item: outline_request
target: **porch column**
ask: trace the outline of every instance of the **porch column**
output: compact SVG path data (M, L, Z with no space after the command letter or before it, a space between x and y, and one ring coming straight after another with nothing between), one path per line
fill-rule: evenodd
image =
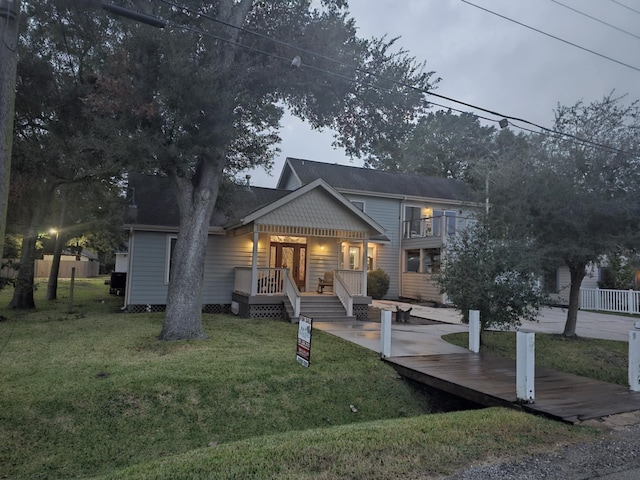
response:
M252 264L251 287L251 295L256 295L257 293L258 272L257 268L258 247L259 233L256 226L254 225L253 239L252 258Z
M368 257L368 240L365 238L363 241L363 259L362 263L363 267L363 272L361 282L362 280L362 295L365 296L367 295L367 277L368 261L367 263Z

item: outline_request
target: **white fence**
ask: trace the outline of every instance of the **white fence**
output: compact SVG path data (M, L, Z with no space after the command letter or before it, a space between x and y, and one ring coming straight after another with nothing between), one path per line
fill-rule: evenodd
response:
M584 288L580 290L580 309L589 310L607 311L621 313L640 314L640 291L632 290L591 289Z

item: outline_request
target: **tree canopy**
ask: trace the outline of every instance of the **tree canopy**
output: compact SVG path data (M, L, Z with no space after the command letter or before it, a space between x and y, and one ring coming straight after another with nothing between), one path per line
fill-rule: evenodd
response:
M255 166L269 167L277 148L279 123L285 107L315 128L334 128L337 142L350 154L364 157L374 155L409 130L417 115L427 106L421 91L404 89L400 84L409 83L425 90L430 88L431 73L394 45L394 40L357 38L355 22L349 18L346 2L297 0L260 2L223 0L206 3L185 0L179 8L165 1L146 5L145 13L168 23L164 29L123 19L112 57L96 74L95 89L87 103L105 131L112 135L114 146L127 169L167 175L180 211L180 231L174 251L162 339L202 338L201 311L202 280L208 225L224 174Z

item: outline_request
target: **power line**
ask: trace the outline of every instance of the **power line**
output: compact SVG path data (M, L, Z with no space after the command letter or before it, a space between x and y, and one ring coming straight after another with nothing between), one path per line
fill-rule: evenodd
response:
M397 80L332 59L280 40L275 39L229 23L224 22L226 26L244 31L246 33L257 35L264 39L271 41L298 51L303 50L311 55L322 57L344 66L350 67L356 71L365 73L373 77L390 82L396 85L445 100L477 110L508 120L527 124L555 136L563 136L596 147L624 154L631 154L620 149L588 140L569 133L560 132L521 118L504 114L443 95ZM156 18L157 22L164 22L164 25L168 25L217 40L287 62L292 64L291 59L222 37L197 28L174 23ZM336 77L353 83L382 91L381 87L349 77L299 61L294 65ZM172 5L184 11L200 15L199 13L191 11L176 4ZM498 120L476 116L494 122L501 122ZM216 22L218 18L202 16ZM512 126L525 130L529 130L521 127L509 122ZM446 108L452 108L430 102L428 102ZM172 3L165 0L160 0L166 3ZM148 23L155 26L153 21Z
M640 36L616 26L608 23L596 17L590 15L586 13L567 5L556 0L551 0L552 2L557 4L570 10L607 26L621 32L633 37L640 39Z
M519 25L526 28L559 41L567 44L600 57L631 69L640 72L640 68L626 63L582 46L536 28L513 19L473 3L467 0L461 0L462 2L479 9L496 16Z
M626 5L619 1L615 0L611 0L612 2L625 8L638 14L640 14L640 11L637 10L627 5Z

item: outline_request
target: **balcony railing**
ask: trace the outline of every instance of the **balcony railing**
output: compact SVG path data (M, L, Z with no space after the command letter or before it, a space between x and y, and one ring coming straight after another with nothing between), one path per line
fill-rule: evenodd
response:
M460 216L444 215L445 216L427 217L423 217L418 219L403 221L403 235L405 239L412 238L441 237L445 238L449 236L454 236L458 233L477 221L473 218Z

